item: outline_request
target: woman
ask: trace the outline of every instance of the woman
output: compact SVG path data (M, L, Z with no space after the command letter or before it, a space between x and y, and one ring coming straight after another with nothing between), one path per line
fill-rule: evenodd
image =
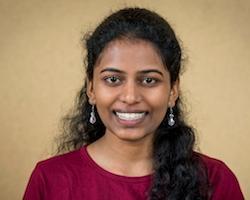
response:
M181 112L179 88L179 75L181 67L181 48L171 27L164 19L154 12L139 8L126 8L109 15L86 39L86 47L87 51L86 68L87 79L79 95L76 112L72 116L65 118L69 125L61 140L58 150L60 152L71 151L38 163L31 177L24 196L25 200L48 199L84 199L93 200L102 199L115 200L122 199L127 200L131 199L140 200L148 199L155 200L165 199L172 200L203 200L207 199L218 200L242 200L243 198L237 179L231 171L223 162L193 151L195 139L193 130L185 122Z

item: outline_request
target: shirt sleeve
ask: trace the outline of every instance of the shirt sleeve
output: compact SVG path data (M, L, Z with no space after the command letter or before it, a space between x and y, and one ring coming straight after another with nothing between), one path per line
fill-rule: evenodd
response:
M23 200L42 200L44 199L43 194L44 196L44 180L42 174L42 173L38 164L37 164L31 175L25 191L23 198Z
M211 200L244 200L243 194L240 188L239 182L233 172L222 162L221 162L216 171L217 172L212 175L212 187L213 193L212 191L212 196Z

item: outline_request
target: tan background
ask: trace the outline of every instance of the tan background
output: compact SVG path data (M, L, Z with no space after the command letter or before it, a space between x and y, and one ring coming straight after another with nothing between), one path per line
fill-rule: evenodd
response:
M183 94L187 100L187 108L191 122L197 129L199 139L198 143L202 152L218 158L224 160L237 175L246 198L250 200L250 162L249 158L250 146L249 142L250 132L250 110L249 106L250 90L249 84L250 72L250 0L196 0L120 1L112 0L106 1L86 0L42 0L0 0L0 131L1 135L0 144L0 199L7 200L21 199L25 187L31 172L37 161L49 157L52 151L53 138L58 132L58 123L60 118L71 107L76 91L80 88L83 81L82 66L83 51L80 44L81 35L87 30L91 30L109 12L125 5L141 5L155 10L167 18L170 22L183 42L184 49L189 58L186 64L187 70L182 79Z

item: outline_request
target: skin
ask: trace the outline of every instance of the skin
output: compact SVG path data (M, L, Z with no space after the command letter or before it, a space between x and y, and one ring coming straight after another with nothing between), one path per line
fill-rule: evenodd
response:
M109 43L100 56L95 66L94 71L93 80L88 82L87 93L90 104L95 105L100 116L106 128L105 135L101 138L87 147L87 151L96 163L106 170L119 175L130 176L142 176L151 174L153 169L152 163L152 142L155 131L163 119L167 111L168 107L173 107L178 96L179 86L178 80L171 86L169 73L163 63L161 58L156 49L151 43L143 40L136 40L120 39ZM142 112L146 113L144 117L138 120L120 120L115 113L116 111L123 112Z

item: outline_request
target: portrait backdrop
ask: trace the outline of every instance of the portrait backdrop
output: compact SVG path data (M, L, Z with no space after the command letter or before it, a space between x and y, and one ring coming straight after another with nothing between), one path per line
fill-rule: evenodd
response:
M237 176L246 199L250 199L250 161L249 157L250 147L249 141L250 135L250 108L249 104L250 94L250 9L250 0L181 0L177 1L167 0L152 1L148 0L123 0L119 1L113 0L100 1L94 0L46 0L42 1L34 0L0 0L0 135L0 199L9 200L16 200L21 199L30 175L36 163L40 160L50 157L55 149L54 137L60 133L60 120L69 110L73 105L76 94L84 82L83 61L85 52L82 47L81 40L83 34L94 29L97 24L112 11L128 6L140 6L154 10L167 19L173 27L182 44L185 60L185 72L181 78L181 89L186 108L188 120L196 129L197 135L197 149L206 154L224 161L234 172Z

